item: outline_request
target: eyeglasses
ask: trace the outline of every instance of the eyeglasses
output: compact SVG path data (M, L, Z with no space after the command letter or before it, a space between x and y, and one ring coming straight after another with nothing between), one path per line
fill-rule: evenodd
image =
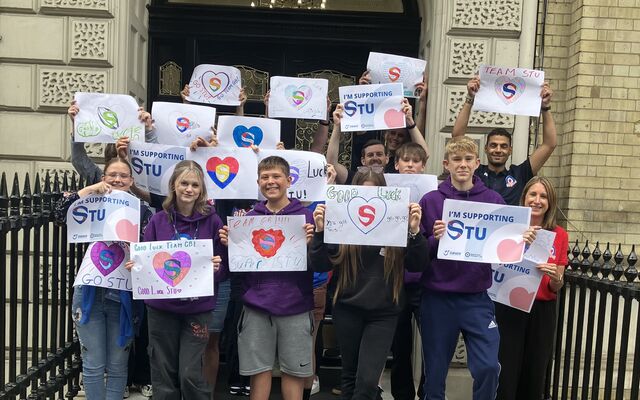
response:
M379 165L374 165L370 166L358 166L356 171L363 174L371 172L379 174L384 172L384 167Z
M115 179L119 177L121 179L127 179L131 177L131 175L126 173L117 173L113 172L115 173L109 173L104 176L113 179Z

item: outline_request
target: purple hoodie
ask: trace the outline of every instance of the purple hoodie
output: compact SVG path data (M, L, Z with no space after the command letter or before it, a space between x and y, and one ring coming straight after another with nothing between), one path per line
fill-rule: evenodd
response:
M144 233L144 241L163 241L174 240L176 235L176 229L180 236L191 239L208 239L213 238L214 244L214 254L222 257L223 261L219 271L214 274L214 280L215 284L214 293L217 293L218 283L227 279L227 248L220 243L218 231L222 228L222 222L212 206L209 214L203 215L194 211L192 216L186 217L176 212L171 212L172 216L176 221L175 225L169 220L167 212L163 210L152 217ZM212 296L193 299L163 299L145 300L146 304L152 308L178 314L195 314L214 310L216 303L216 295Z
M485 263L454 261L434 258L423 272L421 283L425 289L441 292L476 293L487 290L491 285L491 264ZM439 241L433 236L433 226L436 220L442 220L443 203L445 199L450 199L499 204L505 204L503 198L496 192L486 187L479 178L473 175L473 187L468 191L459 191L453 186L450 177L439 185L437 190L425 194L419 203L422 210L421 228L423 229L428 240L430 251L433 257L437 257Z
M313 271L309 268L305 271L267 272L252 272L242 273L244 277L243 287L244 291L242 297L244 305L262 312L276 316L285 316L298 314L312 310L314 306L313 295ZM312 212L306 208L296 199L289 199L291 203L275 215L277 215L305 215L307 223L313 224ZM253 210L249 212L246 216L267 215L274 215L273 213L266 208L266 200L256 204Z

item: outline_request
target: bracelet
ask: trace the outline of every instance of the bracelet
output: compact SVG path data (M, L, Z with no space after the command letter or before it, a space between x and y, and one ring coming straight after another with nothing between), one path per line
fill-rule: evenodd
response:
M551 109L551 107L549 106L547 107L541 107L541 111L546 112L546 111L550 111Z
M415 121L412 125L408 126L405 127L407 128L405 129L410 130L416 127L416 124Z
M474 97L467 95L465 101L465 103L469 104L473 104L474 102Z
M415 239L420 233L420 231L419 231L415 233L412 233L409 229L408 231L408 238L411 239Z
M330 124L330 122L328 121L319 121L319 124L323 126L329 126Z

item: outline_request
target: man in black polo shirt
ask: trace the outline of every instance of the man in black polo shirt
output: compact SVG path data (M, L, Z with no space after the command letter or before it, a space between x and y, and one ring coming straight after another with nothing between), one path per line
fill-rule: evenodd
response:
M557 140L557 132L550 109L551 99L553 93L549 86L548 82L544 82L541 94L542 99L541 108L541 113L543 121L543 141L533 153L522 163L517 165L512 164L506 169L506 164L512 153L512 135L506 130L502 128L496 128L487 135L485 150L488 160L488 165L481 164L475 173L483 182L486 186L498 192L509 205L519 205L520 198L524 187L528 180L535 176L551 155L556 146ZM455 122L453 130L452 137L462 136L466 133L474 98L480 87L480 78L476 76L468 82L467 87L468 92L466 100Z

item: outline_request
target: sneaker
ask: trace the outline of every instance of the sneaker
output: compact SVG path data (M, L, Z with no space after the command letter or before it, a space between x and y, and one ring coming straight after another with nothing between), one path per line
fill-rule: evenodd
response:
M142 395L143 396L148 398L152 397L153 393L152 386L151 384L148 384L140 386L140 392Z
M311 395L313 395L319 393L320 391L319 377L316 375L315 374L310 394Z
M245 395L243 393L244 387L240 386L230 386L229 389L229 394L232 395L237 396L241 396Z
M333 388L332 387L331 393L338 396L342 395L342 391L340 386L338 386Z
M244 396L248 396L246 397L250 396L250 386L244 386L242 390L242 395Z
M129 397L130 396L129 387L127 386L126 385L123 393L123 398L125 399Z

